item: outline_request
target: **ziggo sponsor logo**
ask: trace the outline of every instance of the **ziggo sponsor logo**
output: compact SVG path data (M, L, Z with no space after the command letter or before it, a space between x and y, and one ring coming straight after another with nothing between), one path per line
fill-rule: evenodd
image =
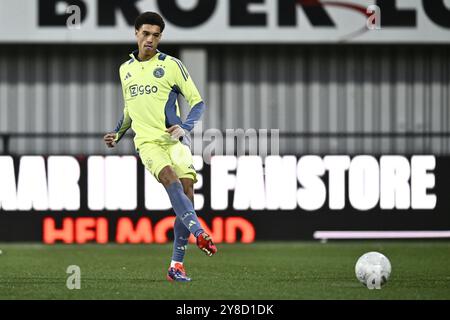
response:
M158 88L157 86L145 85L146 86L142 85L138 86L139 85L133 85L129 87L131 97L135 97L139 95L149 94L153 93L153 94L158 92Z

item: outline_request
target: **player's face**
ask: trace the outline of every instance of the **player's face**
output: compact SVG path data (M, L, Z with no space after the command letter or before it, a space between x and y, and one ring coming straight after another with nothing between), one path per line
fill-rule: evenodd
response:
M144 24L140 29L136 31L136 37L138 44L139 51L144 55L150 55L156 51L158 46L161 39L161 32L160 27L156 25L152 25Z

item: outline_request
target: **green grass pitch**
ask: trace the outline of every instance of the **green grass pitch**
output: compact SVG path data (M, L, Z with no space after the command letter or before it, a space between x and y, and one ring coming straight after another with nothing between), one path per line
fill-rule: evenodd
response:
M219 253L213 257L207 257L193 245L189 246L185 263L188 274L194 280L190 283L170 283L165 278L172 245L91 245L77 246L61 245L51 246L27 244L0 244L0 299L221 299L413 299L450 299L450 242L390 242L368 241L364 242L331 242L324 244L313 242L260 242L248 245L218 245ZM355 279L354 266L358 257L367 251L380 251L390 259L393 270L389 282L380 290L368 290ZM69 265L78 265L81 269L81 290L69 290L66 286L67 277L66 270Z

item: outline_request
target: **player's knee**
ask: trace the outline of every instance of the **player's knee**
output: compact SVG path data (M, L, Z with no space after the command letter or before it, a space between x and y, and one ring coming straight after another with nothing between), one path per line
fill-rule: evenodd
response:
M175 172L172 167L168 166L161 170L158 177L160 182L167 188L169 186L173 183L179 181L179 180Z

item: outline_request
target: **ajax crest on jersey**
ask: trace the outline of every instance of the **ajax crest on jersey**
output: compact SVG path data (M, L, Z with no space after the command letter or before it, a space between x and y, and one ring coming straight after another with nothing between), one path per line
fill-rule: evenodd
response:
M153 73L153 75L157 78L162 78L165 74L165 73L164 69L159 67L160 68L156 68Z

